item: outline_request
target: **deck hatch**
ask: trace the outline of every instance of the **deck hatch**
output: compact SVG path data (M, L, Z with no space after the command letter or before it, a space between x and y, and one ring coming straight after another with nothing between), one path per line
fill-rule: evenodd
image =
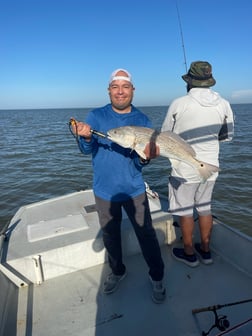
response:
M76 214L74 215L69 215L63 218L59 218L51 220L40 221L37 223L27 226L27 233L29 242L33 242L50 238L54 238L63 235L83 230L90 228L89 227L86 220L82 214Z

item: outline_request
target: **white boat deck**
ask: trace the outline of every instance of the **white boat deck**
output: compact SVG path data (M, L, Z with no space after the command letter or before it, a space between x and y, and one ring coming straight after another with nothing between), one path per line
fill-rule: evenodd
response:
M178 336L201 335L202 330L207 331L214 323L214 314L210 311L192 315L192 309L244 300L252 297L252 288L251 280L244 274L225 262L222 258L214 254L214 265L210 266L202 265L198 268L192 269L173 260L170 254L170 247L164 246L162 252L166 266L165 281L167 289L167 299L165 303L158 305L151 301L151 288L148 277L146 266L141 254L129 257L125 261L129 273L117 291L110 295L103 295L102 290L102 283L109 270L107 265L99 265L88 269L49 280L41 285L36 285L23 289L22 297L27 301L27 311L19 317L19 335L34 335L39 336L58 335L91 336L118 335L123 336L156 335L160 336L171 335ZM227 316L231 326L252 317L252 302L221 309L217 312ZM216 335L216 330L209 335Z
M202 264L196 268L191 268L173 259L171 255L171 246L181 244L179 228L174 228L170 216L157 207L155 201L152 205L154 224L157 231L165 265L165 283L167 291L166 303L157 305L151 301L151 287L148 276L148 270L130 227L125 218L124 245L124 259L128 274L115 293L108 295L102 294L102 284L106 276L110 271L106 261L106 256L102 245L97 222L92 219L92 235L85 227L80 229L78 210L75 214L78 218L72 231L67 221L57 226L54 221L48 232L39 226L41 222L39 216L33 212L33 219L24 226L20 225L24 210L29 213L28 208L20 210L14 218L12 224L20 224L12 228L9 242L4 244L0 276L1 292L0 314L0 336L111 336L142 336L179 336L202 335L202 331L207 332L215 322L214 312L210 311L192 314L193 309L218 305L227 305L217 311L218 316L226 315L231 327L252 318L252 266L251 262L252 248L252 239L221 224L214 225L212 245L214 264L207 266ZM252 335L252 322L248 322L240 331L235 330L228 335ZM53 206L50 202L51 213L44 213L47 222L51 221L59 204L57 201ZM74 212L67 207L68 201L59 209L67 214ZM220 330L215 328L208 334L211 336L219 334ZM93 201L88 205L91 209L84 217L94 212ZM83 192L75 197L83 200ZM32 223L38 225L36 229L29 227ZM245 300L250 302L231 305ZM87 245L82 241L85 235Z

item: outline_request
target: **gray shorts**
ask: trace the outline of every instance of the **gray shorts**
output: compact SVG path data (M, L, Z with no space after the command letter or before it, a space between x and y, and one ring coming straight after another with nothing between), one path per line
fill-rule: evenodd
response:
M199 215L207 215L211 214L211 202L215 181L208 181L204 183L184 183L175 178L171 176L169 179L168 190L169 188L169 210L173 215L182 216L193 216L194 210L196 210Z

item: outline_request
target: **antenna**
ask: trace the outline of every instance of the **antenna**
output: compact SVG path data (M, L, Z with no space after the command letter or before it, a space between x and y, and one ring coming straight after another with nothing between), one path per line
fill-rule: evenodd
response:
M184 60L185 68L187 73L187 63L185 49L183 34L182 26L181 21L178 5L178 1L176 1L176 6L178 19L180 32L181 37L182 45Z

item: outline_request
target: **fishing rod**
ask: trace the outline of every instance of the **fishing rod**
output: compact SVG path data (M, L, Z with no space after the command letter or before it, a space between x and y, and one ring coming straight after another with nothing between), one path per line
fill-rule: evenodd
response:
M218 316L217 312L216 311L224 307L228 307L230 306L237 305L245 303L252 302L252 299L247 299L245 300L240 301L224 304L219 304L211 306L200 308L194 309L192 310L192 314L195 314L208 311L212 311L214 314L215 318L215 322L210 328L207 332L202 331L202 336L208 336L212 329L217 328L221 331L225 331L230 325L226 315Z
M71 118L69 122L69 128L70 126L73 127L75 127L75 133L78 137L77 126L77 121L73 118ZM105 134L96 130L92 129L90 129L90 132L93 134L97 135L101 137L107 138L109 136ZM70 129L70 130L73 135L73 132L72 131L70 127Z
M81 152L82 152L82 149L80 145L79 136L78 132L77 121L73 118L71 118L68 123L69 129L71 133L75 139ZM92 129L90 129L90 131L91 133L104 138L108 138L108 135L105 134L99 131ZM74 133L73 131L74 128Z
M188 69L187 71L187 64L186 55L184 41L182 26L181 21L179 9L178 5L178 1L176 1L176 5L177 13L178 20L180 32L181 37L182 47L184 59L185 69L187 74Z
M0 261L2 258L2 252L5 240L6 241L8 241L8 234L10 222L8 221L2 228L0 231Z

